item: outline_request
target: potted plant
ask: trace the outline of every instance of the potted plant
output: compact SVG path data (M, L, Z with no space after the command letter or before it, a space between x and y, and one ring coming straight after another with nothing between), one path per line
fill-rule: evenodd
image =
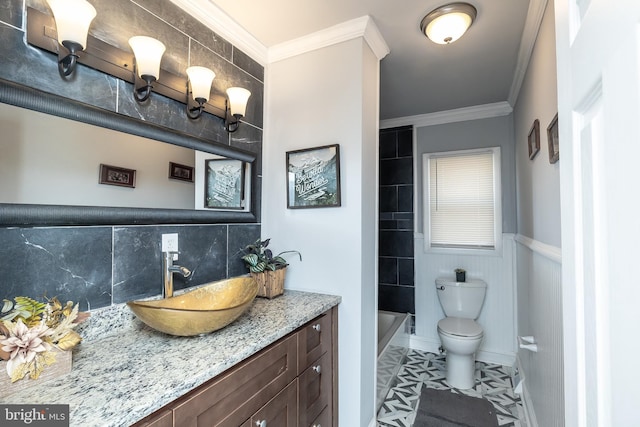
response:
M459 268L458 268L454 270L456 275L456 281L459 282L465 282L466 280L466 273L465 269Z
M286 270L288 264L282 255L292 253L297 253L301 261L302 259L301 254L294 250L284 251L274 256L272 250L267 248L270 242L270 239L263 240L259 239L252 244L246 246L242 251L244 254L241 258L245 263L251 275L258 284L258 296L265 297L271 299L283 293L284 289L284 281Z

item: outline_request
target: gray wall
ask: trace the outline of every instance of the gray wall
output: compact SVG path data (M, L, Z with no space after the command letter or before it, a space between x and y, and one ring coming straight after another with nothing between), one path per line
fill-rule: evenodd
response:
M168 1L142 0L91 0L98 13L90 31L93 35L125 49L128 38L133 35L147 35L161 39L167 46L162 68L184 75L190 59L196 65L205 65L215 70L214 90L221 92L228 86L244 86L252 92L245 120L253 125L243 125L238 132L230 135L224 131L222 119L206 114L196 122L185 118L185 105L154 94L146 104L138 104L132 99L132 85L81 65L72 79L64 80L58 74L57 57L26 44L25 30L26 20L23 0L9 0L0 7L0 78L12 81L207 139L258 153L256 166L261 177L263 94L263 68L229 43ZM136 298L159 294L162 285L160 234L167 232L177 232L180 238L181 256L180 263L195 271L190 282L177 281L176 289L244 273L238 249L260 237L260 224L214 224L210 225L187 226L14 228L0 229L0 269L2 273L0 298L11 298L21 295L37 298L57 296L62 300L78 300L83 310L102 307ZM27 4L50 14L44 0L26 0Z
M416 180L418 199L415 204L415 213L418 219L416 232L423 233L422 218L423 204L422 191L422 154L427 153L491 147L499 146L501 150L502 198L502 233L516 233L516 193L515 156L513 142L513 132L512 115L500 117L444 124L417 128L417 144L415 156L417 161Z

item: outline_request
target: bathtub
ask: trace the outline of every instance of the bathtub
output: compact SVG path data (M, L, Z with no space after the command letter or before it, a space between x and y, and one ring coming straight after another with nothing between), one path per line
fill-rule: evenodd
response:
M409 344L411 324L411 315L384 311L378 311L378 340L377 373L377 390L376 395L377 410L378 412L387 394L396 381L396 376L402 364L409 349Z

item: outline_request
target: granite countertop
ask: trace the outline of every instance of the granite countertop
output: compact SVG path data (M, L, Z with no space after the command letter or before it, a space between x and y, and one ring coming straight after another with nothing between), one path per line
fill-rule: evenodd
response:
M272 300L257 298L247 312L226 328L201 337L176 337L157 332L142 324L124 304L114 306L92 312L92 316L81 332L84 341L73 350L73 367L71 373L50 381L34 385L25 390L3 398L3 404L70 404L70 426L125 426L136 422L257 352L341 302L338 296L287 290L283 295Z

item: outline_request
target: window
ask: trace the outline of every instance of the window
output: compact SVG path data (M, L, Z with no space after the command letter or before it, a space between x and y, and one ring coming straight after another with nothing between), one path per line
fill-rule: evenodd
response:
M494 148L438 153L428 153L423 155L425 239L426 250L439 248L496 250L501 244L500 148Z

